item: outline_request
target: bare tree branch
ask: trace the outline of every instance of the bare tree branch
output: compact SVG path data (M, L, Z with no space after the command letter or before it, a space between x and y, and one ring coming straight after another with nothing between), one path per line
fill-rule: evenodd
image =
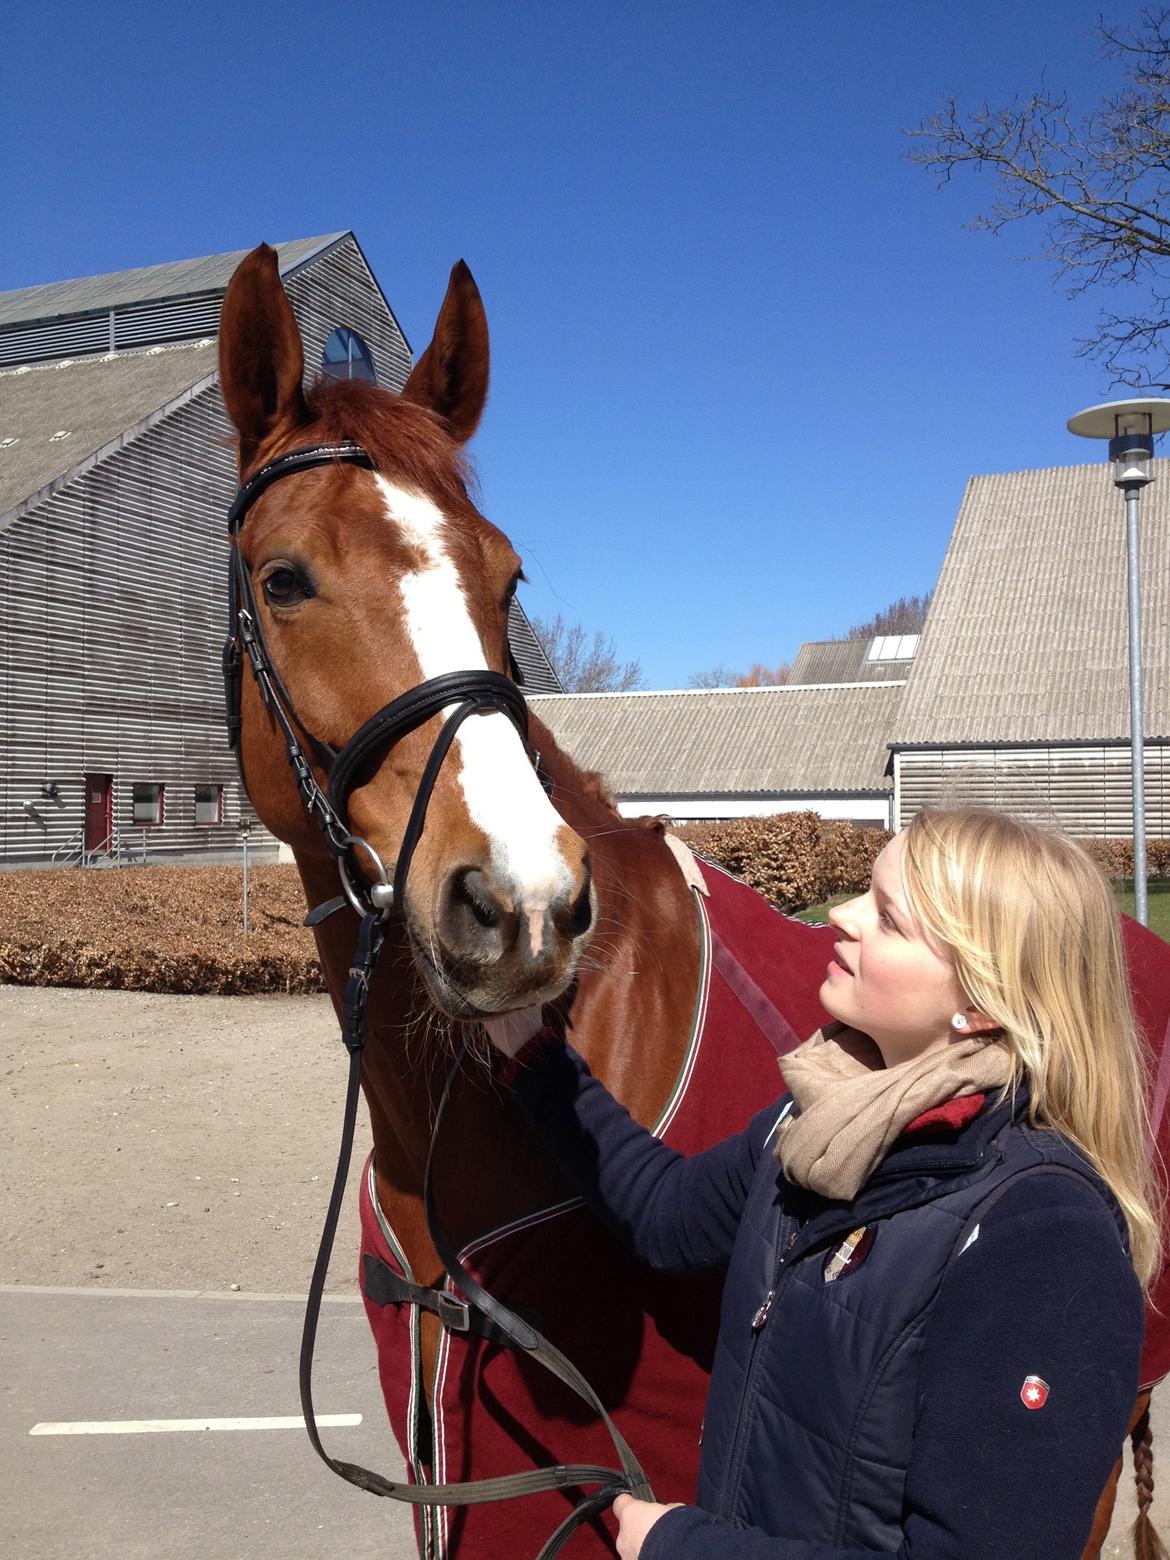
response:
M688 679L686 686L697 689L710 689L727 688L736 686L737 673L724 663L720 663L710 669L692 674Z
M933 591L924 594L901 597L869 618L855 625L844 633L835 637L842 639L869 639L881 635L899 635L922 632Z
M737 672L722 663L708 670L692 674L688 679L687 687L705 689L740 688L783 685L788 682L791 670L791 663L783 662L771 667L758 660L745 671Z
M995 233L1020 220L1037 220L1047 233L1042 253L1072 296L1100 287L1134 289L1132 300L1100 315L1095 334L1079 344L1081 353L1101 362L1121 384L1165 386L1170 359L1166 298L1157 285L1170 279L1170 8L1143 9L1131 31L1099 24L1104 55L1120 63L1126 85L1085 114L1072 113L1066 96L1041 89L998 110L985 104L966 115L953 97L909 135L919 143L909 159L936 172L940 185L967 167L992 177L997 191L989 208L977 216L971 226Z
M530 623L556 672L563 688L568 692L626 691L643 687L644 683L639 661L619 662L613 638L608 639L598 630L589 641L585 628L580 623L566 624L559 612L554 619L531 618Z

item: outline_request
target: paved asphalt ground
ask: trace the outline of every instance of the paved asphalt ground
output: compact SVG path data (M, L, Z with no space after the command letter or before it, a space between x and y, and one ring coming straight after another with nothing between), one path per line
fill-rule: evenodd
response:
M318 1463L301 1428L232 1428L59 1435L30 1432L45 1424L156 1420L255 1419L298 1416L296 1370L302 1303L335 1153L344 1067L330 1008L323 999L157 997L130 993L0 988L0 1074L6 1095L0 1178L0 1556L24 1560L414 1560L409 1511L351 1488ZM331 1453L401 1478L401 1462L385 1421L368 1330L352 1276L356 1213L350 1193L320 1329L315 1396L319 1414L361 1416L361 1421L322 1432ZM1170 1535L1170 1392L1155 1398L1157 1526ZM1121 1560L1134 1510L1128 1468L1106 1557Z
M302 1428L249 1428L133 1434L29 1434L34 1426L65 1422L292 1417L300 1414L294 1373L302 1306L294 1299L7 1289L0 1296L3 1373L0 1425L4 1477L0 1482L0 1526L4 1553L16 1560L203 1560L334 1560L412 1560L416 1555L408 1509L356 1490L328 1471L315 1457ZM361 1415L361 1424L321 1431L330 1453L401 1478L401 1460L390 1435L373 1370L368 1329L361 1304L334 1300L323 1307L314 1395L319 1414Z

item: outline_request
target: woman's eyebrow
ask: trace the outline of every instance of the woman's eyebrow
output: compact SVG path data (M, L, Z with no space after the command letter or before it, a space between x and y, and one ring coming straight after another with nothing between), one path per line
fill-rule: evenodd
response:
M907 908L885 888L875 880L873 886L876 893L886 904L894 909L901 918L909 920L909 913Z

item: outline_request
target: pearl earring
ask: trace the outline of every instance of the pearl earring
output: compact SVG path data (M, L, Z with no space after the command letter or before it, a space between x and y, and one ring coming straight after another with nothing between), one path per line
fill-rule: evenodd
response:
M957 1031L964 1031L968 1026L968 1019L965 1013L960 1012L956 1012L951 1020L951 1026Z

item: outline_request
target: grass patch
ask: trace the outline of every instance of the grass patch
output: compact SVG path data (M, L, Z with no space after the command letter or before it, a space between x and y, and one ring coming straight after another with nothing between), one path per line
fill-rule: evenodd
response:
M832 907L856 896L853 892L843 892L827 900L795 913L795 919L805 922L823 923L827 921L827 912Z
M1147 882L1149 922L1149 929L1164 940L1170 943L1170 881L1160 879ZM1134 916L1134 901L1133 880L1123 879L1113 882L1114 893L1121 910L1130 916Z

